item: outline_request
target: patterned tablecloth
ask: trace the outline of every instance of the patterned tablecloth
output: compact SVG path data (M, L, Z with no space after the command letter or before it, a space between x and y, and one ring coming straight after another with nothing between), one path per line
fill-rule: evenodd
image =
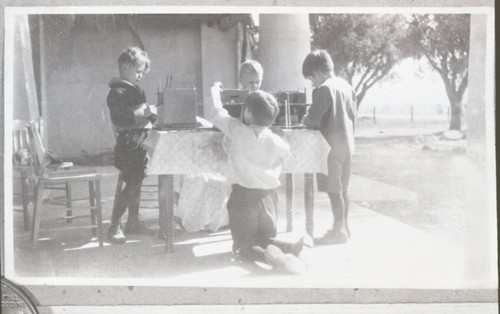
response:
M145 143L150 155L150 161L147 172L150 175L182 174L217 173L227 174L228 163L227 158L227 148L230 142L221 132L213 130L174 130L164 131L152 130ZM304 129L283 129L285 139L291 146L291 155L283 167L283 173L327 173L326 157L330 148L319 131Z

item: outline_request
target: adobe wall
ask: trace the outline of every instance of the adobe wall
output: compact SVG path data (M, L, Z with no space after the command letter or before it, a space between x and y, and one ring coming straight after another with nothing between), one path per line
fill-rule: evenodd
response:
M126 47L140 44L131 31L122 25L114 25L102 16L96 17L92 24L72 24L69 16L50 17L46 16L42 19L40 30L42 101L42 114L44 118L45 134L48 148L61 157L72 157L90 155L113 150L114 142L106 99L109 90L108 83L111 77L118 76L117 58ZM199 21L170 21L163 16L148 15L136 17L135 22L137 33L152 61L151 71L140 81L149 102L156 104L158 86L161 81L164 85L167 75L173 75L172 87L188 87L195 86L201 90L201 46Z

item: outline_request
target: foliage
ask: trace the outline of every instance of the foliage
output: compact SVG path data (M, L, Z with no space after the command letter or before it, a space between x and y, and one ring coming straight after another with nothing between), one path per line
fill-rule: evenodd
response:
M466 14L429 14L427 15L414 15L411 24L417 32L413 33L421 51L425 56L433 68L440 74L445 86L450 105L452 117L450 123L450 129L460 130L461 126L462 102L463 98L468 82L468 60L470 29L470 15Z
M409 17L405 15L398 15L386 14L382 15L374 14L312 14L309 19L312 32L312 45L314 49L326 49L332 57L336 74L346 79L355 89L359 106L369 88L382 79L386 78L392 67L404 58L416 55L415 42L410 40L413 29L408 25Z

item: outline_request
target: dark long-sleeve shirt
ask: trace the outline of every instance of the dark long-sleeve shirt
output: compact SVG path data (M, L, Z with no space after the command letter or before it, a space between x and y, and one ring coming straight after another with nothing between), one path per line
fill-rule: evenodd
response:
M126 130L139 129L151 129L152 125L150 119L146 118L143 111L147 108L145 93L140 86L131 84L130 82L118 78L114 78L109 82L110 90L107 97L107 104L109 109L112 122L116 133Z

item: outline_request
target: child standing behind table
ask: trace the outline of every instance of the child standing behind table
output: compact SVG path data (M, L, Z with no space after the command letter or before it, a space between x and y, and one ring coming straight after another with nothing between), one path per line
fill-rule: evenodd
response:
M328 175L317 174L318 191L326 192L329 196L334 220L332 228L322 237L313 241L318 244L328 244L345 243L350 235L348 224L349 199L347 192L351 169L351 157L354 152L354 123L356 112L356 96L351 86L344 80L334 75L334 66L329 54L323 50L316 50L307 55L303 63L302 71L305 78L311 81L315 88L312 97L312 104L302 123L309 127L318 128L332 149L327 157Z
M231 190L231 186L227 183L225 178L219 174L199 174L183 176L178 182L179 188L179 199L175 211L175 216L180 218L181 225L186 231L191 232L202 230L209 230L213 232L228 224L228 216L226 208L227 199ZM241 64L239 78L243 89L247 90L251 93L259 90L263 77L263 70L261 65L257 61L251 60L247 60Z
M114 151L115 167L119 169L126 184L116 198L112 213L111 222L108 231L108 239L114 243L124 243L126 239L121 229L121 219L128 207L129 212L125 230L125 234L143 234L152 235L156 232L146 226L139 216L139 207L142 182L146 175L146 167L148 160L147 153L143 144L153 123L157 120L156 108L149 106L146 102L145 93L138 84L144 73L149 72L150 61L146 52L136 47L131 47L122 52L118 59L120 77L111 79L109 84L110 88L107 98L107 102L114 130L118 134Z
M267 93L260 91L253 92L247 98L243 114L244 123L229 116L228 112L223 108L220 98L220 83L215 83L211 90L212 102L208 104L207 117L217 127L230 139L228 180L232 185L232 190L227 205L229 216L229 221L233 243L233 252L242 260L267 262L272 265L274 269L295 273L299 273L305 270L306 266L299 257L304 244L303 238L299 243L293 244L274 241L277 233L276 225L278 196L275 189L281 185L279 178L283 163L290 153L290 146L281 138L272 132L269 128L273 123L279 111L278 105L274 97ZM288 249L290 253L284 254L281 248Z
M254 60L247 60L241 64L239 78L241 84L243 89L247 90L251 93L259 90L263 79L264 72L262 67L260 63Z

